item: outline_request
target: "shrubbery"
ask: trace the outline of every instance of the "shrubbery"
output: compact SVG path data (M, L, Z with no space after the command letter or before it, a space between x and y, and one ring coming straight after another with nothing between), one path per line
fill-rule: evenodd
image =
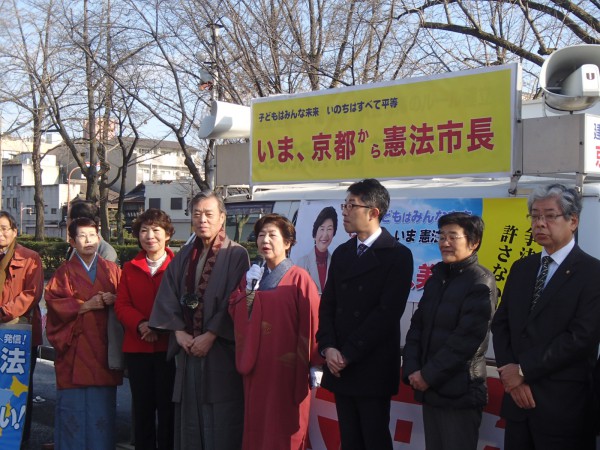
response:
M50 278L62 262L64 262L67 251L70 247L69 243L60 238L47 238L43 241L36 241L31 235L23 235L18 237L18 243L35 251L40 255L44 269L44 274L46 279ZM140 250L136 239L127 239L127 244L121 245L111 243L115 249L119 258L121 265L134 258ZM255 258L257 251L256 243L250 242L242 242L241 244L247 249L251 260ZM170 244L171 247L176 253L186 241L173 240Z
M251 262L256 257L258 252L256 242L240 242L240 245L244 246L248 252Z
M37 252L40 255L44 269L45 278L48 279L65 259L65 256L69 247L70 247L69 243L63 240L56 241L56 240L37 241L30 239L25 239L21 236L19 236L18 243Z

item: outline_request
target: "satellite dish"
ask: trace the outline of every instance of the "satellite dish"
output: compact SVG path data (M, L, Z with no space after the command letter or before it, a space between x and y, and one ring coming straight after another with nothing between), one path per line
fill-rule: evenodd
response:
M563 48L556 51L546 59L541 69L539 77L540 86L543 92L543 97L547 106L560 111L581 111L589 108L600 100L600 45L593 45L583 44Z

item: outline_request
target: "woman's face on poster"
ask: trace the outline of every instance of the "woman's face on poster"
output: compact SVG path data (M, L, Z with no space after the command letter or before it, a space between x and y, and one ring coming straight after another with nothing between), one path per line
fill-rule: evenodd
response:
M317 248L320 252L325 252L328 248L332 241L334 234L334 225L332 219L326 219L318 228L316 232L315 239L315 244Z

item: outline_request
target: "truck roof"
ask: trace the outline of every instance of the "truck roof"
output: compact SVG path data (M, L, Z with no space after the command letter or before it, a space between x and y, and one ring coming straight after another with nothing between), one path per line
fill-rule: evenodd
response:
M505 177L499 178L481 178L475 177L418 179L408 180L380 180L390 193L391 198L409 198L413 197L432 198L473 198L490 197L501 198L513 196L525 197L539 184L558 183L569 185L575 185L575 180L572 176L558 177L546 177L524 176L519 179L514 194L510 194L511 180ZM249 188L247 193L227 196L226 202L269 201L322 200L343 198L347 189L351 182L307 183L294 184L260 185L252 187L252 195ZM583 184L583 196L600 196L600 183L592 182Z

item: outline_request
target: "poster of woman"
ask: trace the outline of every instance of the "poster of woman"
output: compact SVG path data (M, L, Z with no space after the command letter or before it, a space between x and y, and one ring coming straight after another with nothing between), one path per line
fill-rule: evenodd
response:
M331 258L331 252L329 248L337 232L338 224L338 215L334 206L326 206L318 214L313 224L312 231L312 237L314 241L314 247L298 260L297 265L307 270L315 282L320 295L324 289Z

